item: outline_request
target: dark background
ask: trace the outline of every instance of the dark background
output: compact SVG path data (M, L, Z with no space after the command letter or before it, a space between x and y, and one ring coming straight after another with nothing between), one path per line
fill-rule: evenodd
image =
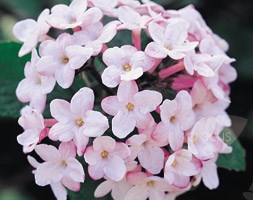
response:
M181 196L178 200L197 200L210 199L223 200L227 199L236 200L246 199L242 194L248 192L253 181L253 97L253 35L253 0L222 0L218 1L210 0L160 0L159 2L168 8L174 8L178 9L191 3L198 9L208 24L215 33L227 40L230 45L229 55L237 60L233 65L236 69L238 73L238 78L235 82L231 84L231 104L227 111L230 115L242 117L248 120L247 124L239 138L240 142L246 150L246 156L247 166L244 172L229 171L224 169L219 169L220 185L216 190L209 190L201 184L198 188ZM22 152L22 147L17 143L16 138L18 134L22 133L22 129L18 126L17 120L6 119L0 119L1 134L0 141L0 200L37 200L54 199L53 195L49 187L40 187L35 185L33 176L31 173L32 168L28 163L25 156ZM42 1L32 0L0 0L0 40L14 40L11 30L16 21L31 18L36 19L43 8L51 7L57 3L64 2L64 0L46 0ZM253 196L248 193L247 200L253 200ZM252 193L253 195L253 185L252 187ZM66 4L69 1L65 0Z

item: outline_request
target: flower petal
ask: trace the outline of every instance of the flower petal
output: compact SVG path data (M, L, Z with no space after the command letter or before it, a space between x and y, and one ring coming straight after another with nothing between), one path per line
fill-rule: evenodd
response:
M123 70L119 67L115 65L110 65L110 66L106 68L103 72L101 76L103 84L107 86L108 87L114 88L115 87L118 85L119 85L120 81L120 76L123 72Z
M76 93L72 98L70 104L70 110L74 113L82 115L80 116L85 116L86 112L93 109L94 103L95 98L93 90L87 87L86 87L79 89Z
M61 154L60 153L54 146L45 144L39 144L41 145L37 145L35 148L36 153L45 161L56 161L60 159L61 158Z
M154 91L149 90L146 90L139 92L134 95L133 97L134 101L134 105L139 109L141 113L145 114L153 111L159 106L162 101L162 97L161 93Z
M73 115L70 110L70 106L69 102L68 102L64 100L58 99L54 99L50 104L50 109L52 117L53 117L58 121L62 123L66 123L70 121L69 120L73 118Z
M117 95L118 98L120 102L125 102L132 99L133 95L135 95L138 91L138 87L135 81L122 81L119 86L118 88Z
M85 123L83 133L85 136L92 137L97 137L102 135L109 127L108 119L102 114L101 113L96 111L91 111L91 110L86 112L86 118L84 119Z
M149 171L150 173L154 174L158 174L162 170L164 163L164 154L162 149L158 147L155 147L145 146L144 149L141 150L138 155L138 158L142 167ZM152 161L152 162L149 161L153 160Z
M119 111L116 116L112 119L112 128L113 134L119 138L124 138L130 133L133 131L136 125L136 122L132 115L127 112L125 112Z
M106 176L110 179L115 181L119 181L123 179L125 175L126 171L126 167L124 162L123 159L118 156L113 156L104 168L105 169L103 169Z
M119 112L117 111L121 110L123 106L122 103L120 103L117 97L118 96L111 96L104 98L102 101L101 105L103 110L110 115L114 116Z
M37 185L42 186L49 185L49 184L58 182L62 179L63 175L61 170L62 168L61 164L53 161L51 161L43 163L37 167L35 174L35 181Z

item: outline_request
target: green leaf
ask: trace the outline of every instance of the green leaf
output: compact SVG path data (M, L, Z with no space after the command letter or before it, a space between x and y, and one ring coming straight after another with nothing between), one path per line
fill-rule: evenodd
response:
M18 84L24 77L24 68L25 64L29 59L30 61L30 57L29 55L21 58L18 57L18 52L21 47L21 44L13 42L1 42L0 45L0 72L1 70L0 77L0 117L13 117L15 118L19 117L19 112L21 108L22 108L24 104L20 103L17 98L15 92L16 88Z
M0 6L2 6L9 10L15 14L22 18L32 18L36 20L39 14L42 10L42 1L26 0L1 0L0 2Z
M220 167L225 168L229 170L242 171L244 171L246 167L245 155L245 151L243 147L240 143L238 139L233 132L233 130L229 128L225 128L221 133L220 136L223 140L225 142L233 148L232 153L228 154L220 154L218 159L217 162L217 166Z

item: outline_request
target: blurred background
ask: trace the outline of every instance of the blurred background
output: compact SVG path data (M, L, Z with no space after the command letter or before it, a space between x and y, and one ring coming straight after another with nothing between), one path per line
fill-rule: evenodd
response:
M219 169L220 185L217 189L210 191L201 184L198 188L181 196L178 200L190 200L215 199L222 200L226 199L237 200L245 199L249 200L253 200L253 102L253 22L253 0L211 0L156 0L167 8L178 9L183 7L191 3L197 8L213 31L229 42L230 48L228 54L237 60L233 65L236 69L238 73L238 78L235 82L231 84L231 104L227 111L232 116L238 116L248 120L247 124L239 138L240 142L246 150L246 158L247 166L244 172L229 171L224 169ZM0 122L1 131L0 146L0 200L47 200L55 199L49 187L40 187L35 185L33 176L31 173L32 168L28 163L20 145L16 142L16 136L23 131L18 125L16 120L1 117ZM29 18L36 19L41 11L45 8L50 8L54 5L60 3L64 3L68 4L70 0L0 0L0 41L15 40L12 34L12 27L17 21ZM250 192L250 187L252 185Z

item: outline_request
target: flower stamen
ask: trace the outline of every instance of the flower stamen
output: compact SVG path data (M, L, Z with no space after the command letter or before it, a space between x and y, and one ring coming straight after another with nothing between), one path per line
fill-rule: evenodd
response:
M67 64L69 61L69 59L65 54L62 59L63 63Z
M172 167L176 167L177 163L176 159L174 159L171 165Z
M127 72L131 71L132 67L128 64L126 64L127 65L124 65L123 69L125 69L123 70Z
M148 187L153 187L155 183L152 179L151 181L149 181L146 183Z
M101 157L104 159L108 157L108 152L105 150L104 149L101 153Z
M134 105L132 103L128 103L126 106L126 108L130 111L132 111L134 109Z
M80 127L84 125L84 123L83 119L77 119L76 121L76 125Z

